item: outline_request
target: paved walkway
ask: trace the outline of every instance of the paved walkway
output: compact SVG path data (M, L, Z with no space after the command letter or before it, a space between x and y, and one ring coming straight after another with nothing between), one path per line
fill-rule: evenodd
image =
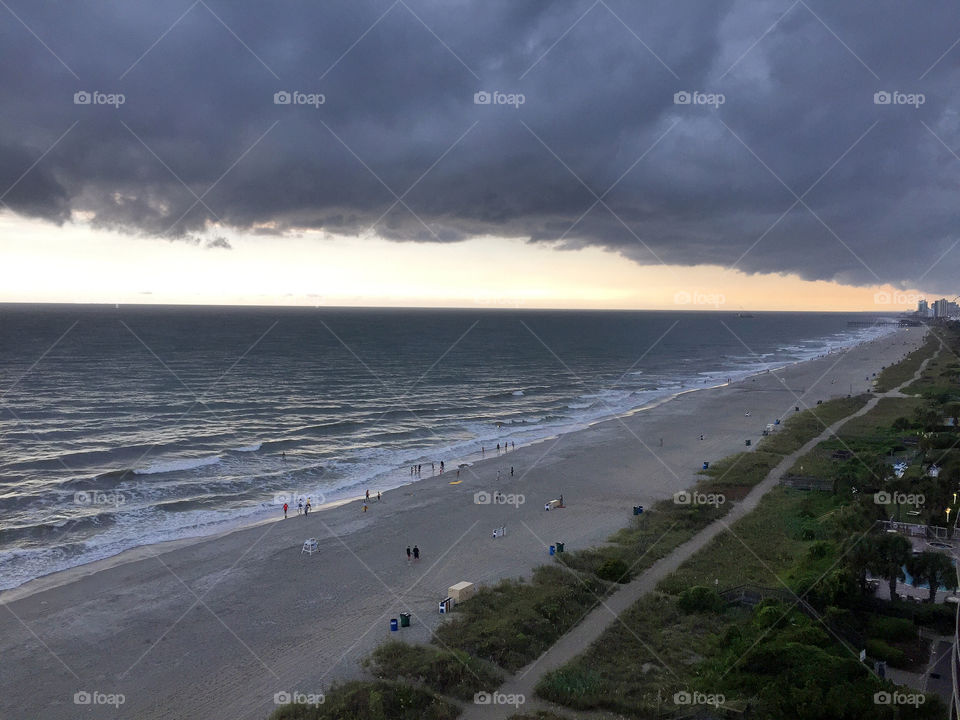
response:
M930 360L925 360L911 378L895 388L871 398L863 408L834 423L794 452L787 456L726 515L715 521L611 595L537 659L508 679L496 692L508 695L523 695L527 701L519 710L526 712L554 707L549 703L534 698L535 686L544 675L562 666L583 652L617 620L618 616L656 587L659 582L671 573L728 527L756 508L763 496L779 483L785 472L790 469L799 458L812 450L816 445L832 436L841 425L872 410L883 397L901 397L901 389L918 378ZM509 705L485 704L481 705L467 705L462 716L463 720L506 720L519 709Z

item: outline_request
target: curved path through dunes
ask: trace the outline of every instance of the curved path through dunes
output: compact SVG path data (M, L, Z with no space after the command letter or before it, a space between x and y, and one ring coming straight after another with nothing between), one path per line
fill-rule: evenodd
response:
M725 516L715 521L604 600L577 625L538 658L507 680L496 692L509 695L523 695L527 701L520 709L526 713L539 709L560 709L552 704L534 697L534 688L545 674L562 666L584 651L612 625L618 621L621 614L713 539L755 508L766 493L779 483L783 475L795 462L818 444L834 435L837 429L851 419L863 415L875 407L880 399L888 397L903 397L902 388L918 379L930 360L923 362L912 377L889 391L877 394L861 409L827 427L823 432L786 457ZM512 706L503 704L467 705L462 716L463 720L505 720L518 710ZM943 342L933 357L943 351Z

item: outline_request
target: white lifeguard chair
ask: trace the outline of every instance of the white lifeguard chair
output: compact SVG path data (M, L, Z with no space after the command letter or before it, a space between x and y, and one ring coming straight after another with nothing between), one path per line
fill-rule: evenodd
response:
M316 552L318 552L318 542L316 538L309 538L304 541L301 552L301 556L304 553L311 555Z

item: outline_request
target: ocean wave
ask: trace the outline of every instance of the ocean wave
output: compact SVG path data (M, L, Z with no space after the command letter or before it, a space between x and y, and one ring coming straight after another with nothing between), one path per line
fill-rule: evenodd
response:
M260 450L262 446L262 443L256 443L251 445L234 448L233 449L234 452L244 452L242 453L251 452L256 452Z
M144 469L135 469L134 473L138 475L150 475L181 471L185 471L216 464L221 462L221 457L217 455L199 458L185 458L161 462Z

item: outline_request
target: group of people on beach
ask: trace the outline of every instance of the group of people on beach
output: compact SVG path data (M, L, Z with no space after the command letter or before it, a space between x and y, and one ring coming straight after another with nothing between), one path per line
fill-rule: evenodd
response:
M311 498L307 497L305 505L304 500L301 496L298 501L297 513L305 515L309 514L311 507ZM284 518L288 518L288 512L289 506L287 502L284 502L283 507Z
M369 504L371 500L371 494L368 488L365 493L365 498L362 505L362 512L367 512ZM381 495L380 491L377 491L376 496L377 502L381 502Z
M297 515L308 515L311 509L311 497L307 498L305 504L303 497L298 498ZM362 507L362 511L366 512L371 499L371 494L369 488L365 492L365 498ZM283 508L284 518L287 519L289 507L288 503L284 501ZM381 502L381 493L378 489L376 493L376 498L377 502Z
M504 441L502 445L498 442L496 445L496 450L497 454L504 453L510 450L515 450L515 444L513 441L509 442ZM485 446L481 446L481 452L482 456L485 456Z
M422 473L423 464L410 465L410 475L421 475ZM438 465L434 462L430 462L430 469L431 473L436 474L436 467ZM439 474L443 474L445 467L444 461L439 461Z
M408 563L412 560L419 561L420 557L420 551L419 547L415 544L411 552L411 546L407 545L406 552Z

